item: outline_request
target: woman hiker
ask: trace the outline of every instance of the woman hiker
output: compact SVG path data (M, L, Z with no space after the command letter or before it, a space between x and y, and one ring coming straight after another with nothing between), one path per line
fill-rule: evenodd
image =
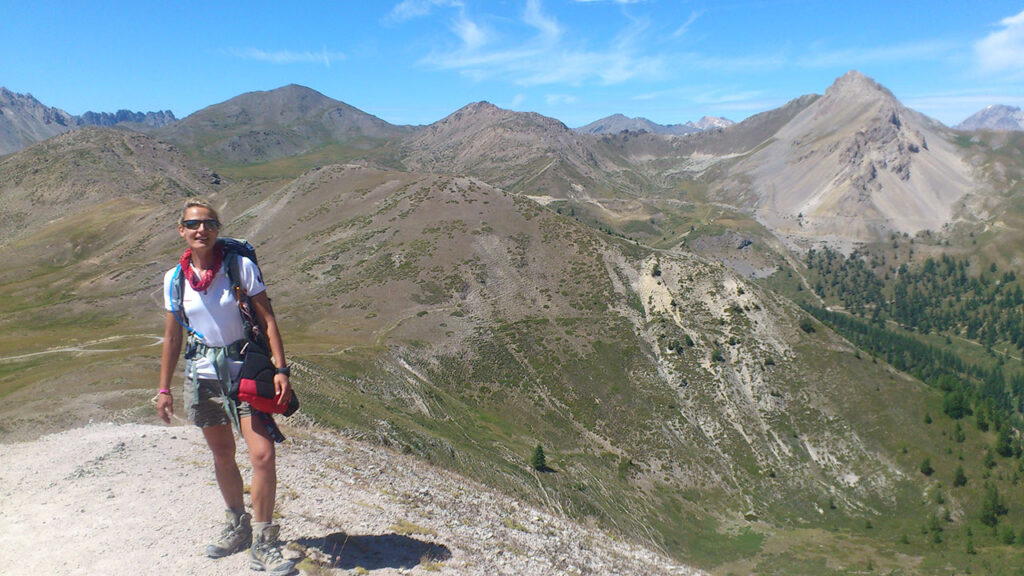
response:
M189 421L201 428L213 456L216 479L227 508L227 523L218 539L207 547L206 555L219 558L250 548L250 568L276 575L290 574L294 564L282 557L278 542L279 526L272 522L276 491L275 435L279 433L270 415L255 411L247 404L232 402L227 393L232 379L237 379L241 364L238 351L246 342L245 326L236 295L232 293L232 281L222 265L238 266L238 282L248 296L277 368L273 385L282 404L287 404L291 391L282 340L259 269L253 261L239 254L229 253L226 258L238 260L225 263L224 245L217 242L220 225L218 214L209 201L191 199L186 202L178 223L178 232L187 245L179 265L167 272L164 279L165 327L157 408L158 415L167 423L173 415L172 379L183 342L183 326L188 328L184 401ZM245 513L242 478L235 459L236 444L232 425L238 428L248 447L253 473L250 488L253 514ZM181 296L174 294L176 282Z

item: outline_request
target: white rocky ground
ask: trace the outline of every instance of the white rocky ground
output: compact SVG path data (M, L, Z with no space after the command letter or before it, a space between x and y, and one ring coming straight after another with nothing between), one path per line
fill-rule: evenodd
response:
M661 555L524 504L422 461L308 426L283 428L289 438L279 449L279 510L287 556L307 558L300 566L305 574L577 575L686 575L699 573ZM223 513L210 459L198 429L192 427L103 423L51 435L29 442L0 445L0 571L3 575L229 575L250 573L245 552L216 561L201 555L206 542L218 532ZM241 446L238 461L245 465L248 457Z

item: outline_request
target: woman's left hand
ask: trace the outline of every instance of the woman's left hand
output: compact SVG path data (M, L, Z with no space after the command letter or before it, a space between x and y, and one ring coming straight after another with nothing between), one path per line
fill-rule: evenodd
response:
M285 406L289 403L292 393L288 376L284 374L276 374L274 378L275 391L275 395L278 399L278 406Z

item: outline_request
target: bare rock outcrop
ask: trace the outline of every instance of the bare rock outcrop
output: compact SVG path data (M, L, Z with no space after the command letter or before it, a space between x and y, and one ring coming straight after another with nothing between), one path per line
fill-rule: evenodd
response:
M777 132L771 140L736 166L726 187L741 188L754 198L751 208L761 222L787 236L819 240L830 239L855 242L874 240L893 232L913 234L924 229L940 229L956 217L954 208L958 200L974 188L969 168L952 147L949 130L937 122L903 106L888 90L853 70L837 80L822 96Z

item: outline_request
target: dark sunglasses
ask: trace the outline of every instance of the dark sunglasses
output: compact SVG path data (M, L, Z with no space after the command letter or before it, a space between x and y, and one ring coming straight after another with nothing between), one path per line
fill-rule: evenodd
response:
M199 229L200 225L204 225L206 229L214 231L219 230L220 226L220 222L215 219L189 219L182 221L182 225L189 230L195 230Z

